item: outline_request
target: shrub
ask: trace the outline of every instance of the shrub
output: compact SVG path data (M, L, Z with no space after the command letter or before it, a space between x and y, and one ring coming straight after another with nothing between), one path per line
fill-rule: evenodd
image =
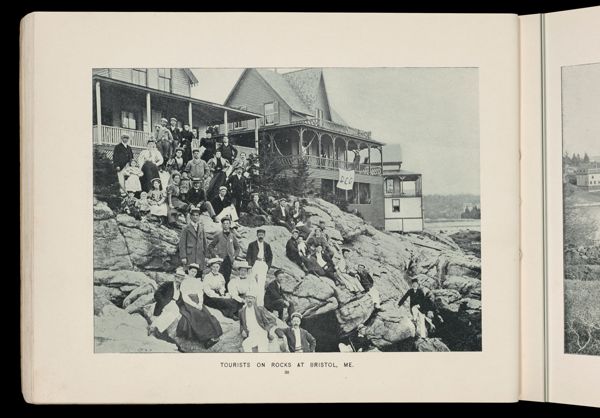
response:
M116 210L119 208L121 200L120 193L120 188L118 181L117 174L112 162L103 152L97 149L94 149L93 158L93 188L96 198L106 202L111 209Z
M600 281L591 281L565 280L565 353L576 354L600 355L600 306L597 301L600 300Z

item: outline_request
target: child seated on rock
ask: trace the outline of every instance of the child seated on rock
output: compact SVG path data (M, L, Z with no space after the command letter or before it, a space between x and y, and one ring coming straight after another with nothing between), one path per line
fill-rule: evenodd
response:
M307 246L303 236L302 235L298 235L297 244L298 242L298 252L301 257L306 257L307 255Z
M127 190L127 196L124 197L121 203L121 212L127 214L136 218L138 217L138 210L136 206L138 200L135 196L133 190Z
M139 218L142 222L146 222L147 218L150 213L150 205L148 200L148 196L147 192L141 192L140 197L140 199L136 202L136 206L138 213Z
M150 206L150 214L154 216L160 220L164 224L168 223L167 222L168 209L166 201L166 194L162 188L161 181L158 177L152 180L152 190L148 194L148 202Z
M141 186L140 179L143 175L142 171L139 167L138 161L135 159L133 159L130 166L125 168L122 173L125 175L125 189L128 193L131 191L138 194L142 190Z

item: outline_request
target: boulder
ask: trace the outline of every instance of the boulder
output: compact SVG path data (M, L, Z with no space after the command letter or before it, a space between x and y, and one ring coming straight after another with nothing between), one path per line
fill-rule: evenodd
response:
M93 275L94 279L94 285L101 286L106 286L116 288L120 288L123 286L132 286L136 288L147 284L156 287L156 283L149 278L143 273L138 271L124 270L96 270Z
M341 306L336 309L336 316L341 329L344 332L349 332L356 328L359 325L363 323L372 315L374 307L373 302L370 295L366 294L358 299L352 301Z
M110 269L114 270L127 269L132 269L133 265L127 244L121 233L117 223L114 218L106 218L104 219L94 220L93 226L94 232L94 243L93 247L94 269Z
M93 292L94 298L94 315L98 315L106 305L120 305L124 297L122 293L119 289L103 286L94 286Z
M438 338L420 338L415 341L415 347L416 351L423 352L448 352L451 350Z
M100 201L94 198L93 209L93 219L97 221L110 219L115 217L114 213L105 202Z
M457 290L451 289L432 289L435 299L436 306L441 310L450 312L457 313L460 307L462 298L460 294Z
M443 284L444 288L457 290L463 297L472 297L481 298L481 280L474 278L470 277L456 276L447 276Z
M153 295L156 289L156 285L153 283L147 283L137 287L127 295L123 302L123 307L126 308L133 303L138 299L143 296L150 295L153 299Z
M129 314L124 310L112 305L106 305L102 309L99 315L94 316L94 327L95 353L124 353L157 352L162 353L177 352L178 350L176 345L158 339L147 334L147 322L140 314Z
M382 349L389 347L398 342L415 337L415 328L413 323L408 316L400 315L399 311L393 312L389 312L385 311L378 314L372 324L366 329L366 335L377 348Z

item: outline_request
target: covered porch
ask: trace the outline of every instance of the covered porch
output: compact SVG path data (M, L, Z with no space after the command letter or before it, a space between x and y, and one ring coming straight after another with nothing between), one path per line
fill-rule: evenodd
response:
M197 129L199 138L203 137L208 126L222 125L222 133L227 136L229 124L260 118L258 114L192 98L178 95L99 76L93 76L93 145L115 145L120 142L121 134L126 133L130 135L130 145L134 148L145 148L148 140L152 137L155 125L160 123L161 118L167 118L176 117L180 128L187 123L191 129ZM250 134L254 137L243 144L254 151L258 148L258 127Z
M335 124L331 122L314 119L303 119L284 126L262 127L261 132L263 142L267 148L266 152L271 153L286 166L292 167L297 166L302 159L306 160L311 168L337 171L338 169L353 170L359 174L371 176L381 176L383 172L382 153L383 143L370 139L370 132L360 131L356 129Z

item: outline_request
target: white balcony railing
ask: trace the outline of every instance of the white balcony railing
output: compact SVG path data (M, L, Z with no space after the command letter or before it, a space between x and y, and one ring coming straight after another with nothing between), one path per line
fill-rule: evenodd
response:
M151 136L151 134L147 132L117 127L102 125L93 125L93 144L100 145L100 144L115 145L121 141L121 135L125 133L130 136L129 144L135 148L145 148Z

